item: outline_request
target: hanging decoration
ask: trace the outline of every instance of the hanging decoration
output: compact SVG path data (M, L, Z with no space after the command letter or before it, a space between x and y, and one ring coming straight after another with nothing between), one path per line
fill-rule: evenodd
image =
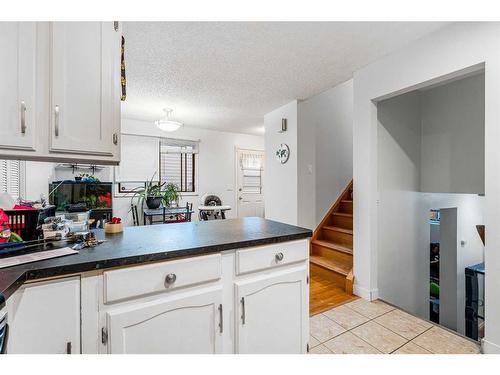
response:
M282 164L284 164L288 161L290 154L289 146L287 144L283 143L282 142L276 152L276 157L278 161Z

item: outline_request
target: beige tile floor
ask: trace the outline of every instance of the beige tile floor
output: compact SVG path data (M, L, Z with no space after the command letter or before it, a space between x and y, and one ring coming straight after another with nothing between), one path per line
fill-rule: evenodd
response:
M310 354L421 354L479 354L479 346L475 343L440 327L411 315L381 301L368 302L363 299L359 299L314 316L310 320L310 338L309 342Z

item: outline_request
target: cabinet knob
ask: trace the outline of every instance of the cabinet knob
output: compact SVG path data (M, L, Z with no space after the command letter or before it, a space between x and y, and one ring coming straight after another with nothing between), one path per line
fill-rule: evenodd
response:
M114 133L112 139L113 137L113 144L116 145L118 144L118 134L116 133Z
M282 261L284 257L284 254L282 252L278 252L275 256L275 259L278 261Z
M173 284L176 280L176 275L172 273L171 273L167 275L165 279L165 283L168 285L169 285Z

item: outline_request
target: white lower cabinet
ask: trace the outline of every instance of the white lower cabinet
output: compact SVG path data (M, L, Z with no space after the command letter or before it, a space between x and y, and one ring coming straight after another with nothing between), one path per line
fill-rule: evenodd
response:
M7 354L73 354L80 353L80 338L81 334L80 315L80 276L22 285L7 301L7 313L9 328L9 334L7 344Z
M251 249L245 249L108 270L24 285L7 300L8 323L11 328L6 350L10 353L83 353L87 354L108 353L140 354L263 353L305 353L309 336L308 269L308 239L255 248L255 253L251 254Z
M185 293L169 296L164 296L151 301L140 303L133 303L124 307L110 309L106 314L106 328L104 342L107 334L107 352L113 354L181 354L185 353L198 354L204 354L221 353L222 345L223 322L222 317L222 286L208 288L197 288Z
M305 353L307 349L309 312L308 314L308 299L307 266L281 271L273 272L268 275L251 277L235 283L235 297L236 352L244 354L292 354Z

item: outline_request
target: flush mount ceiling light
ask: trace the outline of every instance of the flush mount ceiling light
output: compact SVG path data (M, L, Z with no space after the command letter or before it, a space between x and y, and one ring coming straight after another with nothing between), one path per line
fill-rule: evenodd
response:
M178 130L183 124L173 119L172 114L173 110L168 108L164 108L165 115L162 119L155 121L155 125L161 130L167 132L173 132Z

